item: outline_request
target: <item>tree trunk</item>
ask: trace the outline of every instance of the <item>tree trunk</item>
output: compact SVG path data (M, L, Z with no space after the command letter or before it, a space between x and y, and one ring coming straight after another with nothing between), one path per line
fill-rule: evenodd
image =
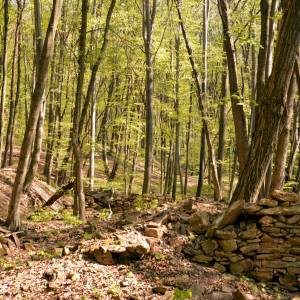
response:
M291 124L293 113L294 100L295 94L295 76L293 75L291 79L289 88L287 96L287 100L286 109L284 113L283 120L283 127L279 135L277 143L277 148L274 161L273 173L271 183L271 191L276 190L274 189L280 190L283 186L285 175L285 167L287 158Z
M20 202L23 191L25 178L28 167L32 145L42 104L43 96L46 83L47 80L48 68L52 55L55 35L62 5L62 0L53 0L53 7L44 43L42 53L38 70L36 83L32 97L30 111L21 149L20 156L10 202L7 220L7 224L11 230L16 230L21 227L19 210L20 206Z
M231 27L229 12L229 7L228 0L218 0L218 6L220 14L222 20L225 48L227 56L227 60L229 76L229 82L231 98L233 116L236 138L236 145L238 160L240 165L240 169L242 170L246 162L249 150L248 137L247 132L246 119L245 115L241 101L241 96L239 91L237 71L237 66L235 50L234 44L232 38L230 31Z
M7 74L7 60L8 38L8 32L9 14L8 12L9 0L4 0L4 10L3 8L4 16L3 37L2 63L2 80L1 93L0 114L0 167L2 164L2 156L3 146L4 126L4 118L5 108L6 96Z
M283 113L287 106L287 93L293 72L296 55L300 42L300 2L297 0L292 0L286 3L287 7L284 12L281 26L274 54L273 66L271 75L268 80L260 102L259 115L254 133L246 166L241 174L231 202L234 202L240 199L250 202L256 201L265 176L266 171L271 158L273 142L277 140L277 135L281 132Z
M152 35L154 23L156 12L156 0L153 0L152 10L151 7L150 0L144 0L144 9L143 30L144 46L145 50L146 68L146 79L145 83L146 95L146 134L145 157L143 187L142 194L149 194L150 192L152 171L153 149L153 106L152 102L153 94L153 65L152 42Z

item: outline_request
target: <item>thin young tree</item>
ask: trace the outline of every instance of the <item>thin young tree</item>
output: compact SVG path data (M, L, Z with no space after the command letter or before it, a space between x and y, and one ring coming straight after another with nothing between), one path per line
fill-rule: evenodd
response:
M145 83L146 95L145 99L146 119L146 132L145 155L143 187L142 193L147 195L150 191L152 171L153 151L153 85L153 63L152 38L155 16L156 16L157 0L153 0L152 6L151 4L151 0L144 0L143 25L143 33L145 54L146 66L146 78Z
M25 178L29 163L32 146L43 98L44 91L46 84L49 64L52 56L55 36L61 11L62 4L63 0L54 0L51 16L49 22L38 69L36 84L32 96L29 115L21 148L19 161L16 173L16 176L9 205L7 220L7 224L11 230L17 230L21 227L20 214L20 203L23 192Z

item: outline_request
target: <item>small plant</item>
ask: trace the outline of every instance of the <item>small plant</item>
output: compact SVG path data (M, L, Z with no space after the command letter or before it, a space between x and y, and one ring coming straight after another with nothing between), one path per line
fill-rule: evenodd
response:
M111 285L111 286L108 291L108 294L113 297L119 297L121 293L121 290L119 286L120 285L115 284Z
M108 209L101 209L98 216L99 219L104 221L108 219L111 213L112 212Z
M94 290L93 288L93 293L95 298L99 299L103 299L104 297L104 293L101 291L95 288Z
M32 221L33 222L44 222L53 220L56 216L57 214L56 212L42 209L41 209L34 212L29 216L28 215L28 220Z
M62 218L65 224L72 225L79 225L85 223L77 217L73 215L70 211L64 211L61 213L62 217Z
M164 254L158 252L154 254L156 260L159 261L164 261L166 257L165 256Z
M177 288L175 291L174 295L173 300L182 300L191 299L192 297L192 291L190 290L181 290Z
M93 238L93 234L91 233L85 232L83 235L83 239L87 241L87 240L91 240Z
M16 266L16 265L10 262L9 262L5 259L4 258L0 258L0 269L6 270L6 271L14 269Z

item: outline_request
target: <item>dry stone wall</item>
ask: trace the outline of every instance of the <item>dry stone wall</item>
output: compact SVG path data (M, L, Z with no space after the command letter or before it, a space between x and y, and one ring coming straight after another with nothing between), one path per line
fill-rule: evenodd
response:
M205 216L194 216L194 222L192 215L190 224L192 229L194 224L194 231L200 231L205 232L197 242L184 250L186 254L192 256L194 261L214 266L222 272L228 271L234 274L244 274L265 282L275 281L279 282L284 287L290 290L297 290L300 286L300 203L298 194L274 191L269 199L264 198L260 200L255 204L248 204L244 205L243 212L235 222L220 229L212 226L208 226ZM195 220L198 219L197 227Z

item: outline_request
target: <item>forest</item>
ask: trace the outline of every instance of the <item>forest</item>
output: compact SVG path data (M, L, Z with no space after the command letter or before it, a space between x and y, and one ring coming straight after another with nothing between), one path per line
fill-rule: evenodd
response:
M0 299L231 299L240 300L263 299L300 299L300 0L2 0L0 11Z

